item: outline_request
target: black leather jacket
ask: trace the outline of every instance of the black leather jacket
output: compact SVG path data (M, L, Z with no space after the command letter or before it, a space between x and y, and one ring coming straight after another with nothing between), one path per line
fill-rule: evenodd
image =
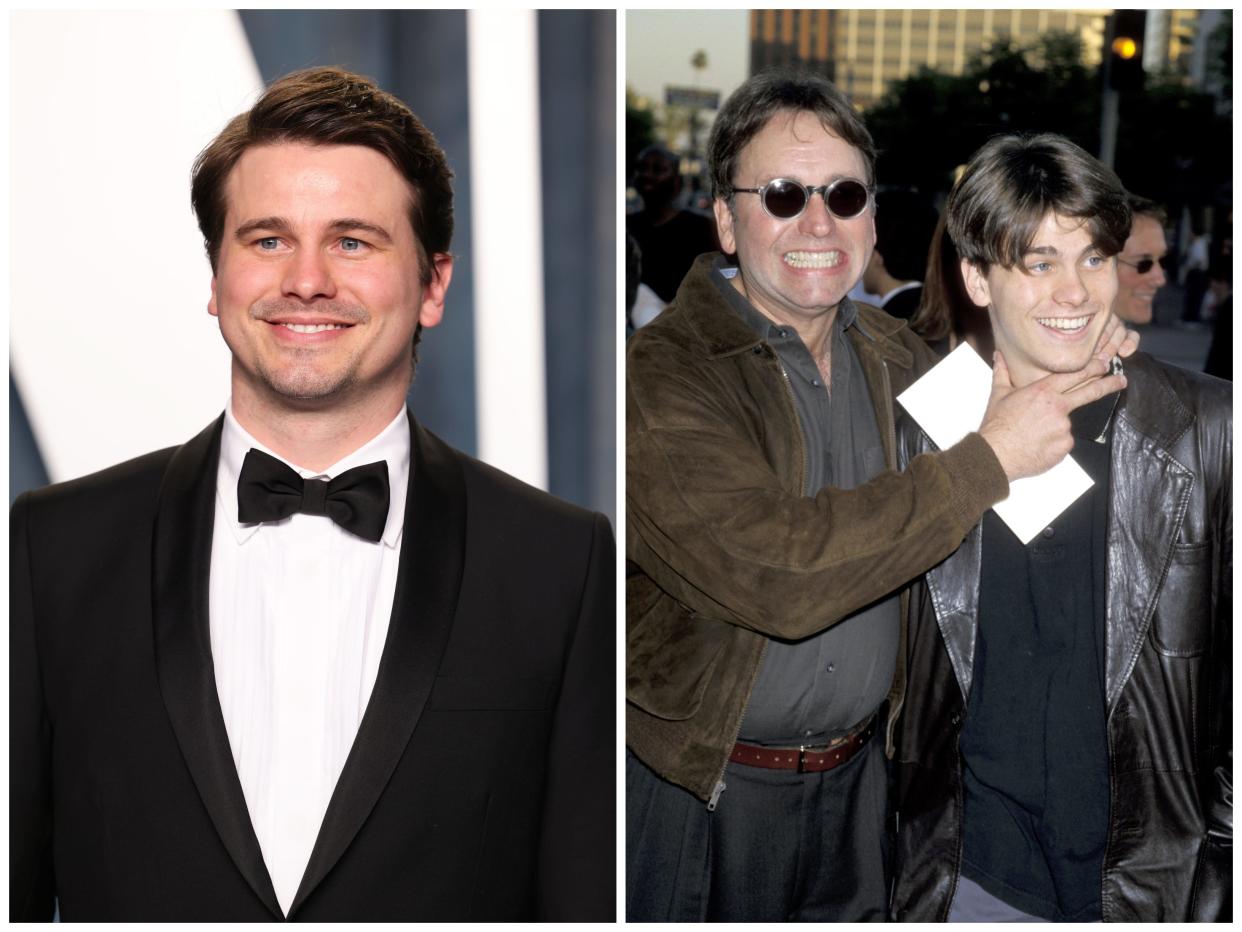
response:
M1231 785L1232 452L1231 385L1136 355L1125 363L1128 385L1113 416L1106 591L1106 697L1111 803L1102 878L1102 908L1104 921L1215 921L1229 918L1231 907L1232 790ZM898 861L891 913L900 921L944 921L960 875L962 794L958 743L966 696L970 694L980 575L981 531L977 525L960 548L927 574L911 603L907 649L907 702L897 732ZM903 451L912 456L931 444L908 420L901 427Z

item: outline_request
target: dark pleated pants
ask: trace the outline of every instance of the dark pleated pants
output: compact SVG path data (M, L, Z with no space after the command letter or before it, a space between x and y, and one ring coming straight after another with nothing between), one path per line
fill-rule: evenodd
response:
M726 786L713 813L693 794L660 778L627 750L626 803L627 832L626 919L637 921L885 921L887 900L886 775L881 737L877 737L845 765L823 773L802 774L729 763L724 778Z

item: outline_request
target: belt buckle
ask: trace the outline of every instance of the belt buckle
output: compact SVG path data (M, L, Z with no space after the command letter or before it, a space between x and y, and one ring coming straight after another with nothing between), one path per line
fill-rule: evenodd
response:
M800 774L807 772L805 769L805 761L806 745L800 745L796 772Z

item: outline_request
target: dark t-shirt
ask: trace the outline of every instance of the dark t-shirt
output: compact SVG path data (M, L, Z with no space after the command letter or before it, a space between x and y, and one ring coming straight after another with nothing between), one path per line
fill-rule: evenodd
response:
M672 301L681 282L698 256L718 249L714 219L683 209L665 224L653 225L645 214L639 213L627 215L627 232L636 239L640 249L641 282L647 284L666 304Z
M1109 820L1109 773L1104 692L1104 606L1109 454L1108 425L1117 400L1115 393L1073 413L1074 458L1095 484L1025 547L991 510L984 517L978 629L971 692L960 743L964 772L964 829L963 874L1006 903L1033 915L1057 921L1088 921L1101 919L1102 864Z

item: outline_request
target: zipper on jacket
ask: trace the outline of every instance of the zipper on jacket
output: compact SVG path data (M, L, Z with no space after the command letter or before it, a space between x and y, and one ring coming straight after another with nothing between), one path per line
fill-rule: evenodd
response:
M795 395L790 378L785 368L778 358L775 359L783 377L797 430L795 435L798 439L798 445L800 454L797 487L797 494L805 496L806 452L801 423L799 419Z
M765 639L763 643L758 662L756 664L748 685L742 713L739 717L731 740L726 746L726 753L711 795L707 803L708 812L714 812L718 804L720 796L726 788L724 780L725 773L732 748L736 745L745 716L745 703L747 703L762 664L763 657L766 652L767 640Z
M884 391L882 396L885 400L886 407L885 420L890 443L889 447L888 468L896 470L897 466L897 459L895 417L892 399L891 379L887 360L881 359Z
M889 440L888 454L886 458L887 467L892 470L897 470L897 444L890 372L887 360L881 358L883 388L882 397L886 406L883 418L885 422ZM907 674L901 673L901 692L895 701L890 702L888 720L885 724L885 751L887 756L890 748L895 749L894 734L897 720L904 706L908 684ZM907 612L903 612L901 624L908 639ZM906 590L901 597L905 602L908 611L909 594ZM905 658L899 658L903 663Z

